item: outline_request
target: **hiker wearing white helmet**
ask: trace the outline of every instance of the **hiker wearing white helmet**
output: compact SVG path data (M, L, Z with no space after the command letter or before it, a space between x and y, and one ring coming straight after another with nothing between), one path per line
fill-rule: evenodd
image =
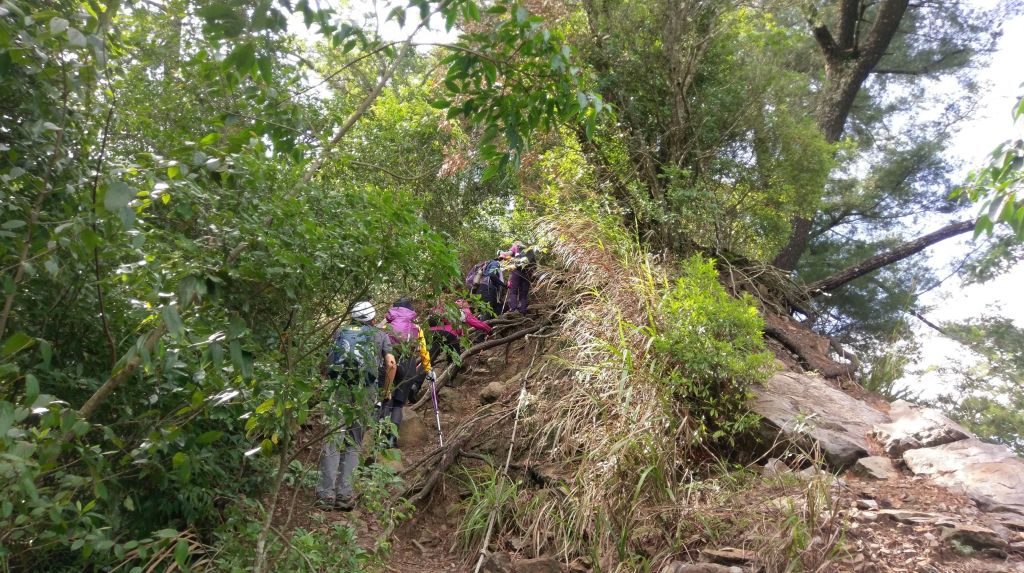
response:
M371 324L377 313L370 302L359 302L350 311L351 321L340 327L334 335L332 346L327 358L327 378L336 382L330 406L337 408L337 402L345 402L356 407L355 417L343 434L324 441L319 467L320 478L316 491L317 506L349 511L354 507L353 473L357 466L366 425L369 421L381 387L390 388L396 373L396 363L390 339L384 331Z

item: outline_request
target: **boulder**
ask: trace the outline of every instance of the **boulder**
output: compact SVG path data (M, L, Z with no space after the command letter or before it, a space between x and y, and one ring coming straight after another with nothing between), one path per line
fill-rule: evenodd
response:
M941 539L949 541L954 541L971 547L977 550L982 550L990 548L1001 550L1007 549L1009 544L994 531L987 528L975 525L961 523L950 526L943 527L941 531Z
M889 456L898 457L908 450L941 445L973 437L968 431L945 416L937 410L930 408L918 408L902 399L892 403L889 415L892 421L876 425L871 434L882 444L884 450Z
M399 434L397 442L398 447L403 449L420 446L426 444L429 440L429 434L420 413L405 407L402 421L399 427Z
M908 468L915 474L928 476L938 483L961 491L973 500L985 511L1024 514L1024 462L1005 446L985 443L972 438L934 447L917 449L905 452L903 458Z
M751 409L763 418L769 431L783 434L790 439L805 446L818 445L830 465L837 468L845 468L853 464L857 459L868 455L867 435L877 425L889 422L888 416L865 403L833 387L817 376L786 371L773 376L761 386L752 387L754 397L750 404Z
M869 456L857 460L851 468L850 471L856 475L866 478L878 480L887 480L895 478L900 475L890 458L882 456Z
M558 560L548 557L540 557L540 558L520 560L513 563L513 569L514 573L562 573L562 567Z
M488 404L497 401L505 392L505 386L497 381L487 384L480 392L479 396L481 404Z

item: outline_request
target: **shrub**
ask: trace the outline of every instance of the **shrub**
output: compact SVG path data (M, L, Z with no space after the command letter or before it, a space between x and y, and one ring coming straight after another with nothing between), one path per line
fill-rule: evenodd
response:
M654 357L665 362L664 378L673 390L674 397L684 402L695 425L694 441L733 446L737 437L751 430L757 423L757 416L746 409L750 385L763 381L771 371L773 357L765 348L762 337L763 321L749 296L739 299L731 297L719 282L714 262L697 254L683 263L681 275L664 295L658 310L658 331L653 340Z

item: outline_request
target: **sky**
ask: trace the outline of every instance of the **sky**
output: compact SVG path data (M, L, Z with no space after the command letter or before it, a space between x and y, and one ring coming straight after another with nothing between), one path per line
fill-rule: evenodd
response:
M1024 137L1024 122L1012 123L1011 111L1019 96L1024 94L1024 64L1020 63L1024 50L1024 15L1005 23L1005 30L997 50L990 63L979 75L985 87L976 115L962 125L950 149L950 156L963 162L966 171L985 164L989 153L1002 141ZM1024 327L1024 265L1018 264L1011 271L986 284L965 286L955 277L922 297L922 303L935 307L926 316L931 322L956 321L988 314L1001 314L1014 320L1018 326ZM901 382L926 397L933 396L947 384L934 371L934 367L947 366L969 354L964 348L919 322L918 330L923 346L923 354L915 369L922 371L905 377ZM930 259L938 268L940 278L950 272L949 265L971 249L968 236L948 240L933 246L929 252ZM991 2L978 2L980 6Z

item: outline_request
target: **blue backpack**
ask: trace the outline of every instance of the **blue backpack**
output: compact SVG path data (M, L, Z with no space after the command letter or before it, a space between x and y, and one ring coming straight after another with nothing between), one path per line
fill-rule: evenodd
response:
M361 372L376 377L379 368L376 344L374 340L375 328L368 325L354 325L350 324L341 327L336 334L327 360L329 371L354 373Z

